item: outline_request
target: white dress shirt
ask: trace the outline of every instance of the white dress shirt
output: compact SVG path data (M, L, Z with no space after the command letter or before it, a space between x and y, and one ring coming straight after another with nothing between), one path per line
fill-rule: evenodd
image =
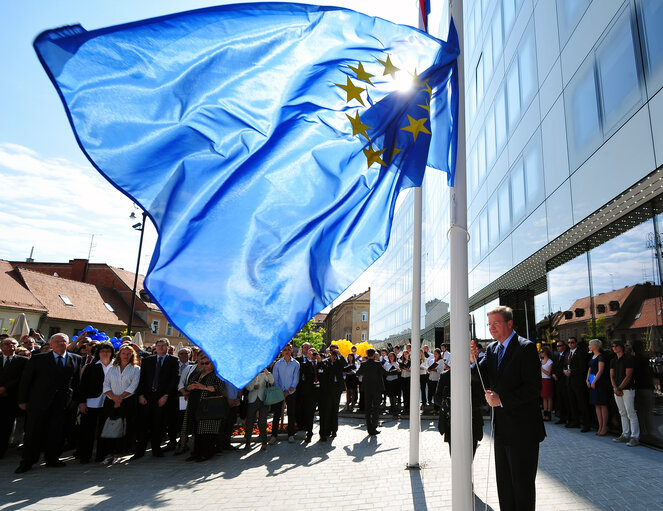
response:
M129 395L135 393L139 382L140 374L140 366L128 365L122 371L119 365L113 365L106 374L104 382L103 393L105 394L109 391L118 396L128 391Z

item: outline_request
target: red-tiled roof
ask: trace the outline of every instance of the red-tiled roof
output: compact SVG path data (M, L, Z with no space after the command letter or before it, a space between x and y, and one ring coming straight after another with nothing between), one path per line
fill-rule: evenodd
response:
M594 298L594 306L605 305L605 312L599 314L596 308L596 318L603 317L611 317L618 314L620 310L611 311L609 306L610 302L614 301L618 302L621 308L627 298L636 286L627 287L596 295ZM575 301L568 310L573 312L573 317L566 319L563 315L557 325L562 326L568 323L574 323L582 320L587 321L591 320L592 316L591 311L591 302L590 297L584 297ZM575 315L576 309L584 309L584 315L580 318Z
M13 267L8 261L0 260L0 306L5 307L33 311L46 312L46 307L23 285Z
M327 314L325 313L317 313L313 318L315 323L323 323L325 320L327 316Z
M654 325L663 326L663 317L661 313L662 305L662 300L659 296L655 298L649 298L644 300L636 313L632 322L627 328L648 328Z
M125 283L129 290L133 289L135 273L117 267L109 266L114 273ZM137 286L136 289L137 299L142 299L140 295L140 291L144 289L144 275L138 274ZM148 308L155 310L160 310L157 305L149 301L143 300L143 301Z
M128 322L130 312L129 308L113 289L81 282L48 275L23 268L17 269L31 293L39 299L47 308L49 318L76 321L91 324L99 324L125 326ZM133 323L136 327L143 328L148 327L142 319L135 315ZM66 296L72 305L66 305L60 295ZM106 307L105 303L109 304L114 310L113 312Z

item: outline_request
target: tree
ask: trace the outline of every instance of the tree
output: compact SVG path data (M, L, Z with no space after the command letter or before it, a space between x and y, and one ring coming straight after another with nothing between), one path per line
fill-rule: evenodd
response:
M588 341L595 338L602 340L606 340L605 329L605 317L600 317L596 319L588 321L587 324L589 331L587 334L582 334L583 340Z
M324 344L324 337L325 329L320 327L316 327L314 320L312 319L306 323L293 339L294 344L299 348L306 342L307 342L318 351L322 351Z

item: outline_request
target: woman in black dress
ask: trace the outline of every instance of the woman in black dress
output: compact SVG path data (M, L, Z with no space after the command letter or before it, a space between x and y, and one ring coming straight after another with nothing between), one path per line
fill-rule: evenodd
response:
M593 339L589 341L589 348L593 355L589 362L586 382L589 389L589 400L590 404L595 406L596 414L598 422L598 430L597 435L602 436L606 435L608 431L608 407L607 407L610 389L609 375L606 367L605 358L601 351L602 343L599 339Z

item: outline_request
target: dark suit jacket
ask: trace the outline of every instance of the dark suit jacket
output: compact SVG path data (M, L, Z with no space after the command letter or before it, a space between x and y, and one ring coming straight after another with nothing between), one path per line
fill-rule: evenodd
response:
M345 389L344 370L347 364L343 356L338 356L333 363L331 359L327 359L324 363L327 367L330 388L333 392L342 393Z
M93 363L88 365L82 373L79 391L79 402L84 402L89 398L95 398L102 394L105 375L102 365L97 363Z
M553 361L552 374L557 376L559 381L564 381L565 383L566 377L564 371L566 368L567 362L568 350L566 350L561 353L557 352L557 351L553 353Z
M26 364L20 381L18 403L29 403L29 409L45 409L49 407L59 393L64 395L64 406L68 405L72 400L77 400L80 380L80 370L82 366L82 360L80 356L70 352L66 354L64 370L59 371L57 367L55 357L52 352L33 355Z
M384 378L387 374L383 366L378 362L373 359L369 359L368 361L362 362L357 372L357 375L362 377L362 384L365 393L379 393L384 392Z
M499 395L502 405L494 408L495 439L504 445L508 445L529 441L541 442L546 435L539 404L541 388L541 366L536 345L528 340L516 335L511 339L499 367L497 363L499 342L495 341L487 347L485 359L479 364L487 388L494 391Z
M579 345L575 351L575 353L572 358L570 350L567 355L567 366L570 370L570 375L568 379L570 385L586 388L586 382L589 358L587 350L583 345Z
M177 357L170 355L165 355L160 372L157 388L153 394L159 398L165 395L169 395L173 396L177 395L177 389L179 381L179 363ZM152 386L155 374L157 359L157 355L153 355L144 359L141 364L141 370L139 383L137 391L137 395L147 397L152 395Z
M15 406L18 402L18 390L21 377L27 363L28 359L25 357L14 355L8 366L4 368L0 367L0 387L5 387L7 392L5 396L0 396L0 403L4 405L10 403ZM0 366L2 363L3 359L0 354Z

